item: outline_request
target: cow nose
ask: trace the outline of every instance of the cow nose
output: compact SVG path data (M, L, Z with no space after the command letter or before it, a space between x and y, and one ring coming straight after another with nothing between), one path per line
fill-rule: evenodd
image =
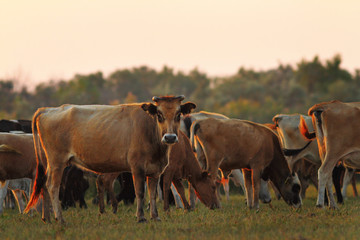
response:
M165 134L162 139L162 143L163 142L167 144L172 144L178 142L178 138L176 134Z

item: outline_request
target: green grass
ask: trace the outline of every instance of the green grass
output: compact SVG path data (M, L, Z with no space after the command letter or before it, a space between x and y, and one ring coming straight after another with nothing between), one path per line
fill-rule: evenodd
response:
M350 196L343 206L339 206L339 210L319 209L315 208L316 196L315 188L310 188L307 193L307 197L303 202L303 207L297 211L288 206L281 200L272 200L273 209L267 205L261 204L260 211L248 210L245 205L244 196L232 194L229 203L223 199L222 203L223 207L219 210L208 210L199 202L195 211L186 213L179 209L171 208L170 214L164 213L162 209L162 202L158 202L158 208L162 222L156 222L149 220L149 211L145 212L149 222L142 224L138 224L135 217L136 207L120 204L117 215L112 214L110 206L107 206L107 213L99 215L97 206L88 201L89 209L70 209L63 212L67 224L63 226L53 220L53 224L44 224L37 213L31 215L20 215L17 210L5 209L4 213L0 218L0 239L173 239L287 239L358 239L360 232L358 225L360 221L360 201Z

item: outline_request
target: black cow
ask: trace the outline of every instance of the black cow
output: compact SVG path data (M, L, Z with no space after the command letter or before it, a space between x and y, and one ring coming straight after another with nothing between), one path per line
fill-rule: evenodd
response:
M0 120L0 132L20 131L24 132L25 133L32 133L31 124L31 120L9 120L4 119Z
M63 173L61 185L60 184L59 199L60 199L62 208L65 210L69 207L76 207L76 202L79 201L80 208L84 207L86 210L87 205L84 199L86 190L89 188L89 182L84 177L84 172L80 169L72 165L65 168Z

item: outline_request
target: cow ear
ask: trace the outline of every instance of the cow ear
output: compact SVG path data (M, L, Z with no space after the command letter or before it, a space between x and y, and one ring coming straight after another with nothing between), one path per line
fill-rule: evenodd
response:
M181 112L184 116L185 115L191 112L193 108L194 109L196 108L196 104L195 104L191 102L186 102L186 103L181 105L180 108L181 106Z
M201 175L202 180L203 179L207 178L208 174L209 175L208 171L203 171Z
M155 115L157 112L157 108L154 104L150 103L145 103L141 105L141 108L145 111L149 113L151 115Z

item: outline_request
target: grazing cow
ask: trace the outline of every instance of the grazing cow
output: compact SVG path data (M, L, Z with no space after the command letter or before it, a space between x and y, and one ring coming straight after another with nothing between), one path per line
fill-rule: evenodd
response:
M0 216L3 212L3 203L5 198L7 194L7 190L10 188L15 197L15 199L18 204L19 212L22 213L25 207L25 204L22 198L24 193L27 200L30 195L30 193L31 179L27 178L19 178L21 179L16 179L6 180L4 185L2 187L0 184Z
M309 109L308 113L312 118L312 122L315 129L315 133L309 133L308 125L302 118L300 122L300 131L307 139L312 140L317 139L319 152L322 162L321 166L318 171L319 179L317 207L324 207L324 201L325 187L328 191L329 205L330 208L337 208L332 192L331 173L340 160L345 166L353 168L360 168L360 120L360 103L345 103L338 101L333 101L317 104Z
M0 181L3 181L11 179L26 178L35 179L36 169L36 160L32 134L20 134L4 133L0 133Z
M220 119L230 119L226 116L221 114L209 112L201 111L197 113L192 113L185 116L181 122L181 130L186 133L186 134L190 139L190 130L191 126L194 122L198 120L211 118ZM220 200L220 183L223 185L227 199L229 199L229 194L228 175L231 173L228 171L224 173L220 167L219 171L222 176L217 182L218 196ZM205 155L201 145L196 143L196 139L193 139L194 142L192 143L195 148L196 155L199 162L203 169L207 168ZM271 202L271 197L268 188L267 182L262 180L261 182L260 193L259 195L262 202L267 203ZM243 178L242 172L241 174L242 178ZM236 174L237 173L235 169Z
M186 178L190 183L201 202L211 209L220 207L220 203L217 198L215 183L211 179L207 171L202 170L192 150L189 140L183 132L179 132L179 142L172 147L169 158L169 164L163 174L164 178L163 182L164 202L164 209L165 211L169 209L169 203L168 198L170 190L171 182L173 183L182 200L183 205L185 210L190 210L191 208L185 197L185 192L181 180Z
M208 169L214 180L219 167L225 171L242 168L245 179L247 202L249 208L259 208L259 198L260 178L266 180L270 179L278 190L285 201L290 205L297 207L301 207L300 186L299 181L296 175L291 173L285 158L282 152L278 138L272 130L263 125L244 120L230 119L219 119L210 118L196 121L191 128L191 139L196 138L203 148L206 156Z
M54 108L39 108L33 118L33 128L36 152L43 146L46 153L47 159L38 160L37 175L34 190L26 210L27 212L36 202L43 188L45 210L43 214L44 221L50 221L49 200L50 199L57 220L64 222L61 211L58 196L61 179L61 173L67 164L74 164L97 173L105 173L131 171L134 177L134 183L137 200L137 218L138 222L146 221L143 210L144 202L144 183L146 175L149 180L150 210L152 219L159 220L156 205L156 186L160 175L168 164L168 153L172 145L178 141L178 132L181 114L187 114L197 106L190 102L181 105L184 96L153 97L155 104L151 103L115 105L110 106L102 105L65 105ZM46 175L44 167L47 168Z
M318 147L315 141L309 141L305 139L300 132L299 128L300 118L301 115L305 121L306 121L307 125L311 127L310 131L314 131L312 127L312 121L311 117L299 114L293 114L289 115L285 114L279 114L273 117L274 127L277 132L283 147L283 151L285 155L291 169L293 169L295 164L300 160L305 159L314 165L317 170L321 165L321 159L320 159ZM335 168L333 172L333 181L337 195L337 199L338 203L343 203L343 198L341 192L340 177L340 169ZM302 185L302 196L305 196L306 185ZM306 167L303 165L308 163L301 163L299 166ZM300 180L305 180L299 175ZM307 170L303 169L302 171L303 173Z
M86 210L87 206L85 199L85 191L89 188L89 184L88 180L84 178L84 172L80 169L73 165L72 165L65 168L63 173L62 178L59 194L59 198L61 202L62 209L66 209L69 207L76 207L76 202L79 201L79 206L80 208L84 207Z

